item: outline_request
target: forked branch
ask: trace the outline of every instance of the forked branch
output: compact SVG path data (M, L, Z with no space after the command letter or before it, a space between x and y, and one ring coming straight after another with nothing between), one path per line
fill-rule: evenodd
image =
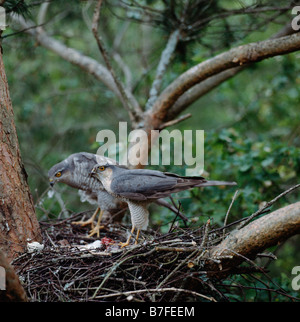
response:
M158 127L161 122L166 120L166 117L170 109L180 97L191 88L196 85L212 76L233 68L247 64L260 61L267 58L285 54L296 51L300 49L300 34L294 34L289 36L248 44L234 48L224 53L220 54L197 65L189 69L174 81L163 91L154 104L152 113L151 114L151 121L153 128Z

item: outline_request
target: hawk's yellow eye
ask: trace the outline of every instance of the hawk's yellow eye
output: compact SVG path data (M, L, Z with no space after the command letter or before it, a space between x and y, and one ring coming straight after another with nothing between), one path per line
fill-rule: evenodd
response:
M103 171L105 170L105 167L104 166L100 166L99 165L98 170Z
M57 172L55 175L57 177L59 177L63 174L61 172Z

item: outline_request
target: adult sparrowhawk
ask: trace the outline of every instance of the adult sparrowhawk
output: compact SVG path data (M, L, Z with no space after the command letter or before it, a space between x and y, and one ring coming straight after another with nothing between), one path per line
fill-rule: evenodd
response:
M147 205L159 198L164 198L174 193L196 187L200 187L220 185L236 185L236 182L214 181L208 181L202 177L186 177L171 173L153 170L139 169L135 169L131 170L110 164L101 164L93 166L92 175L100 180L108 193L120 200L127 202L131 215L132 227L131 234L126 243L121 243L122 247L127 246L135 229L137 229L136 243L138 239L140 230L147 229L149 213L147 209Z

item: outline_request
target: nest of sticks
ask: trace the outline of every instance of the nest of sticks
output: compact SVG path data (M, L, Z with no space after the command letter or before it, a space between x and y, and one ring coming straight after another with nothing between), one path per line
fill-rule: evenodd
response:
M13 265L26 291L30 301L40 301L44 302L61 301L81 302L86 301L111 301L115 302L134 301L160 302L195 301L229 301L230 283L226 285L207 277L207 272L203 269L205 260L203 256L212 247L220 242L224 237L224 231L211 226L209 221L201 227L196 229L173 227L166 235L156 231L148 231L141 234L138 245L133 244L125 248L120 248L119 242L127 239L129 228L122 225L109 224L101 231L100 238L88 237L89 227L81 227L71 224L78 214L68 219L41 222L44 246L42 250L23 253L13 261Z

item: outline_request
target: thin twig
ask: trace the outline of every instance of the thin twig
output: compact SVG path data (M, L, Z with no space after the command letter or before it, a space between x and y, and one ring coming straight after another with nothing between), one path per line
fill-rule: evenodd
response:
M158 288L160 288L163 284L167 283L165 282L171 278L169 277L171 277L184 265L189 261L189 259L193 257L199 250L198 249L194 251L181 262L175 269L171 271L157 287Z
M111 63L109 55L106 49L98 32L99 21L100 17L100 11L102 4L103 0L98 0L98 1L95 7L92 26L92 31L97 42L98 47L102 55L106 65L111 74L120 93L122 98L122 102L124 107L128 112L132 122L136 123L139 119L139 115L143 112L138 106L133 106L130 101L123 85L116 75Z
M162 288L146 289L136 290L132 291L122 292L105 295L100 295L92 298L92 299L97 298L97 299L102 298L112 297L121 296L127 296L132 295L134 294L156 292L154 293L161 292L165 292L169 291L174 292L182 292L190 294L195 296L204 298L205 299L210 301L217 302L213 297L209 297L191 290L177 288L173 287L168 287L170 288Z
M94 293L92 297L92 299L96 298L97 294L101 289L104 284L109 278L114 271L122 264L123 264L127 261L133 258L136 258L142 256L147 256L151 254L151 253L155 251L155 249L153 249L146 253L143 253L137 254L127 257L113 265L110 270L106 275L105 277ZM130 249L124 254L127 254L132 251Z
M200 248L192 247L174 247L162 246L158 246L154 248L156 249L154 250L158 251L175 252L192 252L199 249Z
M224 221L224 223L223 228L224 226L223 235L223 240L225 236L225 228L227 224L228 217L234 202L236 198L239 191L240 190L236 190L231 202L226 214Z
M288 189L270 201L266 203L263 207L251 215L242 223L236 228L239 229L240 229L247 225L252 219L258 216L264 212L264 211L275 203L281 198L284 196L300 187L300 184L298 184Z
M202 241L200 247L201 248L205 247L206 241L207 241L208 233L210 231L208 231L210 223L210 219L208 219L206 223L203 236Z
M164 128L172 126L181 122L191 117L192 115L193 114L189 113L187 114L186 114L182 116L177 119L166 122L161 125L160 124L159 130L163 130Z
M178 209L177 213L172 222L170 229L169 230L169 234L173 229L173 227L178 216L180 212L181 204L179 201L179 205L177 209Z

